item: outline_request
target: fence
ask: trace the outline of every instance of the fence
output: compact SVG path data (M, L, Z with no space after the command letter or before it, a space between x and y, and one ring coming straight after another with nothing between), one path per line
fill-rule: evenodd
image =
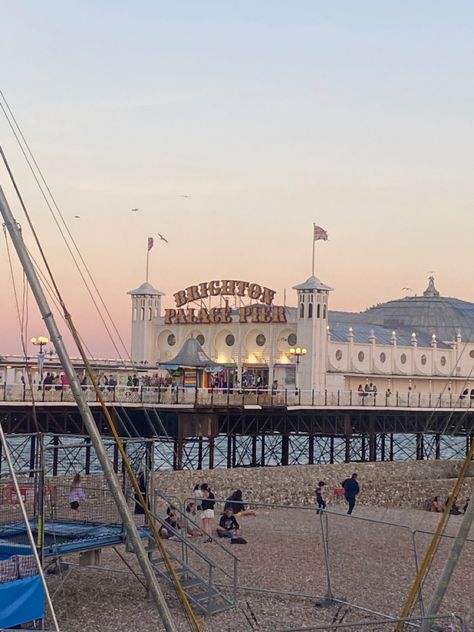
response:
M347 516L344 499L331 499L330 511L318 513L315 507L251 503L255 516L237 516L242 535L249 543L237 548L240 564L239 594L253 593L298 598L304 603L331 605L329 611L318 611L333 622L331 626L304 629L335 629L335 610L345 614L339 622L351 622L347 629L357 629L357 625L368 627L368 623L352 623L361 615L391 617L392 621L397 618L414 579L418 566L432 534L424 525L428 519L433 520L437 517L427 512L418 512L403 523L400 514L384 510L357 508L355 515ZM459 622L468 617L471 597L474 592L474 539L470 539L466 544L444 601L442 615L458 614L457 630L468 630L467 623L462 627ZM452 528L443 538L422 590L413 616L422 617L450 549L453 532ZM279 630L282 621L269 614L270 619L263 629ZM222 512L225 501L216 500L214 527ZM292 603L296 619L308 617ZM367 629L389 630L386 621L376 624L382 626ZM237 547L227 544L233 551Z
M448 393L444 394L414 392L372 393L361 393L357 391L322 391L294 389L215 389L172 387L139 387L103 386L100 391L106 402L117 402L125 404L138 404L171 406L192 405L221 407L242 406L282 407L293 406L342 408L358 408L363 407L380 408L441 409L460 408L465 409L474 408L474 391L469 395ZM42 387L37 385L34 395L36 401L47 402L74 402L73 394L68 386L54 385ZM16 385L2 384L0 388L0 401L11 402L30 402L32 398L32 390L26 385ZM82 386L83 393L89 402L98 402L98 397L92 386Z

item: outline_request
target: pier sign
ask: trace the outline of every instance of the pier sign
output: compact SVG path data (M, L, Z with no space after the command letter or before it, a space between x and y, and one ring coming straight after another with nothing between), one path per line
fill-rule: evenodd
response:
M236 321L242 323L287 323L285 307L272 305L276 291L254 282L224 279L226 280L214 280L193 285L174 293L176 309L165 309L165 324L211 324L230 323L234 322L233 315L237 316ZM225 306L213 307L206 307L202 302L205 298L233 296L245 298L255 301L260 304L245 305L233 310L225 299ZM200 307L190 307L189 303L200 303Z

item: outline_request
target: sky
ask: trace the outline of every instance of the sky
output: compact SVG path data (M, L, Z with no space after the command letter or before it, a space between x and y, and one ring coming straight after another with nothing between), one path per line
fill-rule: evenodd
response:
M276 302L296 302L292 286L311 275L312 222L328 230L329 241L316 243L316 275L331 287L330 308L357 311L379 302L423 291L432 270L441 294L474 301L472 236L474 232L473 113L474 5L469 1L405 0L394 2L340 0L178 1L4 1L0 45L0 87L16 117L123 340L129 346L131 307L127 292L144 282L147 237L156 238L150 257L150 282L165 293L164 306L173 306L172 292L201 281L230 278L254 281L277 290ZM95 358L117 355L1 111L0 139L61 292L79 330ZM15 282L11 279L6 241L0 236L1 354L21 352L13 287L21 294L22 275L10 243ZM0 165L0 182L33 255L38 255L4 168ZM46 335L33 300L29 299L28 336ZM160 232L170 243L157 240Z

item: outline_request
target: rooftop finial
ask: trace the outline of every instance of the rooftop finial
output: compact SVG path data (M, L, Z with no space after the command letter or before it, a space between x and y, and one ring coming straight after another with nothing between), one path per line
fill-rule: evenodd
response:
M429 277L429 281L427 289L423 292L423 296L426 297L439 297L440 295L439 291L436 288L434 282L434 276L430 275Z

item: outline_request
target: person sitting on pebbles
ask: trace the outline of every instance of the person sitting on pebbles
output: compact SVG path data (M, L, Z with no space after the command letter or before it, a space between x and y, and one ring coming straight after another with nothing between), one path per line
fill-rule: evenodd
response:
M229 505L224 511L220 519L219 524L216 529L218 537L223 538L234 538L240 535L240 527L235 517L233 509Z
M257 514L252 510L244 503L243 498L242 491L238 489L231 494L226 500L224 508L224 513L227 508L231 508L235 516L254 516Z

